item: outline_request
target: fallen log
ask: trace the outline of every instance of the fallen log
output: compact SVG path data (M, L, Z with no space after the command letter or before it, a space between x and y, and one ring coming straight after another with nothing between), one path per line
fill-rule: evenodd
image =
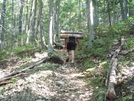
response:
M51 56L53 57L48 57L44 58L37 62L32 64L26 68L23 69L19 71L15 72L3 77L4 78L0 78L0 82L2 82L6 80L10 80L10 79L15 77L21 75L28 70L31 69L40 64L48 61L51 62L56 63L63 64L63 62L60 58L56 56Z
M127 50L122 50L124 51L120 52L121 55L125 55L129 53L134 51L134 48Z
M115 84L117 83L116 78L116 72L117 60L118 62L117 58L113 60L112 67L110 74L109 80L107 93L107 97L111 100L116 99L116 97L117 97L115 92L114 85Z
M122 49L123 44L124 46L125 41L124 36L121 40L121 45L117 48L119 49L116 49L113 55L109 65L110 71L109 69L110 73L109 71L108 74L106 81L106 85L108 88L107 92L106 93L106 98L110 98L108 99L113 100L117 98L116 93L114 87L114 86L117 82L116 81L116 71L117 63L118 59L117 58L119 54L119 53Z
M32 64L26 68L23 69L17 72L12 73L2 78L2 79L10 77L24 72L28 70L29 69L31 69L40 64L48 60L49 58L50 60L50 57L46 57L48 58L45 58L33 64ZM0 80L1 80L1 79L0 78Z
M5 85L13 82L11 81L3 81L5 82L0 82L0 86Z
M26 75L26 73L19 73L21 74L17 74L13 76L6 77L2 79L0 79L1 85L3 81L10 80L12 78L18 77L24 75Z

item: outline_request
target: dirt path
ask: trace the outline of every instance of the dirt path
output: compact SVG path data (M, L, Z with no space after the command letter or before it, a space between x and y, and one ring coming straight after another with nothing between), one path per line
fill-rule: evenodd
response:
M89 86L87 82L86 82L84 78L85 76L78 68L70 67L65 64L57 67L57 65L53 65L53 67L49 67L52 66L50 63L44 64L42 64L28 72L28 74L27 75L20 78L15 78L13 79L14 83L9 84L6 86L0 87L0 101L91 101L91 99L93 92L93 87ZM13 65L16 66L18 65Z

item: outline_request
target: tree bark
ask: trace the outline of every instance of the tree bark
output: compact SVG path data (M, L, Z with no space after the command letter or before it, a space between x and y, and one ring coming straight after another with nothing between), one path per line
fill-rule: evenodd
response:
M116 81L116 69L117 63L117 59L116 57L113 61L112 65L110 66L112 67L111 70L109 80L107 93L107 97L111 100L115 100L113 99L117 98L115 91L114 84L118 83Z
M2 10L1 15L1 23L0 21L1 25L0 28L1 26L1 32L0 45L0 51L4 46L5 34L4 36L5 32L5 19L6 5L6 0L3 0Z
M34 13L33 11L34 15L33 13L33 19L31 27L32 25L32 30L31 33L32 31L31 36L32 34L31 41L34 42L35 42L36 38L35 32L36 26L36 21L37 9L37 0L35 0L34 3Z
M33 16L32 12L34 11L34 0L31 1L31 6L29 18L27 27L26 31L27 30L26 32L27 36L26 40L26 44L28 44L30 39L31 32L32 26Z
M125 9L123 5L124 4L124 0L118 0L120 1L120 5L122 18L123 22L126 18L125 13Z
M94 10L92 0L89 0L89 4L90 12L90 16L88 20L89 20L90 24L90 26L88 26L90 30L89 31L89 48L91 48L93 44L94 36L94 23L93 12L93 8Z
M38 17L37 21L37 25L36 29L35 34L37 38L35 39L40 40L41 36L40 38L41 34L41 30L43 29L40 29L41 25L42 21L41 23L42 19L42 14L43 4L42 0L38 0L40 5ZM39 45L41 44L37 43L38 46L41 46ZM39 35L39 33L40 33L40 34Z
M49 12L50 16L49 23L49 39L48 42L49 40L48 48L48 52L51 54L53 54L53 0L49 0Z
M19 35L22 35L22 24L23 12L24 4L24 0L19 1L21 2L21 5L19 17Z
M59 24L60 26L59 22L60 18L59 20L60 8L60 0L56 0L56 16L55 21L56 31L55 29L56 33L57 34L55 35L59 37L60 33Z
M99 6L98 8L98 0L95 0L94 5L94 26L97 27L98 27L99 23L98 10Z
M109 0L107 0L107 8L108 18L109 24L111 27L111 16L110 11Z
M125 41L125 40L123 37L121 40L121 45L119 47L114 53L110 62L109 68L111 69L109 73L108 72L108 77L106 81L106 86L108 86L108 89L106 95L109 99L114 100L116 98L117 98L114 87L114 84L116 84L116 71L117 63L118 59L117 61L117 56L118 56L120 51L122 50L122 46L124 45Z
M129 16L133 16L134 14L134 10L132 5L130 5L129 8ZM132 3L133 0L129 0L129 3Z

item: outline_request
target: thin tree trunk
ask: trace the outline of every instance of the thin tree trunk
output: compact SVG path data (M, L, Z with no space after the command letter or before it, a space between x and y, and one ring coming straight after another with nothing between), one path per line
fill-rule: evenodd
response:
M14 14L14 0L12 0L12 27L13 25L12 33L10 35L10 55L13 56L11 55L13 47L14 43L13 45L14 41L13 35L15 32L14 28L15 30L15 25Z
M49 12L50 16L49 27L49 42L48 47L48 51L51 55L53 52L53 0L49 0Z
M60 33L58 32L60 31L59 26L59 20L60 8L60 0L57 0L56 3L56 36L59 36Z
M109 0L107 0L107 8L108 18L109 24L111 27L111 20L110 9L109 4Z
M26 31L27 29L26 33L27 35L26 44L28 44L29 43L31 31L32 27L33 16L32 12L33 14L34 8L34 0L30 1L32 2L30 12L28 23L27 27Z
M122 18L123 21L126 19L124 10L125 10L123 5L123 1L125 0L118 0L120 1L120 5Z
M96 28L99 24L98 11L98 0L95 0L94 5L94 25Z
M34 3L34 12L32 25L32 34L31 32L32 36L31 41L34 42L36 37L35 33L36 25L36 21L37 9L37 0L35 0Z
M86 20L87 22L88 34L90 30L89 25L90 25L89 22L90 24L89 19L90 14L89 9L89 0L86 0L86 17L87 19Z
M129 16L133 16L134 14L134 10L132 6L133 5L129 6ZM129 0L129 3L132 3L133 0Z
M29 12L30 14L29 10L29 6L27 4L26 7L26 13L25 18L26 16L25 25L25 34L27 37L25 39L25 43L23 44L27 44L27 42L26 42L28 37L27 32L29 24L29 14L30 16ZM27 0L26 3L29 4L29 0Z
M35 33L37 37L38 40L40 40L40 37L38 36L41 36L41 30L43 29L40 29L41 26L42 14L43 3L42 0L39 0L40 7L39 10L38 18L37 23L36 33ZM39 42L38 45L39 46L40 46ZM39 35L39 33L40 33L40 34Z
M92 0L89 0L89 4L90 12L90 17L88 17L89 19L88 18L90 26L88 26L89 28L89 48L91 48L93 44L94 36L94 25L93 12L93 8L94 10Z
M21 37L22 33L22 24L23 12L24 4L24 0L19 1L21 2L20 14L19 15L19 34ZM22 44L22 39L23 38L19 39L18 40L19 43L18 43L20 47ZM20 41L19 42L19 40L20 40Z
M1 35L0 44L0 48L1 50L4 46L5 34L4 36L5 32L5 19L6 5L6 0L3 0L3 3L1 15L1 23L0 21L1 25L0 28L1 26Z
M115 4L115 0L113 0L113 13L114 11L113 16L113 23L117 22L116 21L116 14L115 10L116 6Z
M124 6L125 18L127 18L128 12L128 0L124 0Z
M80 25L81 21L81 0L77 1L79 2L79 9L78 7L79 11L78 22L78 27L80 30L81 26L81 23Z

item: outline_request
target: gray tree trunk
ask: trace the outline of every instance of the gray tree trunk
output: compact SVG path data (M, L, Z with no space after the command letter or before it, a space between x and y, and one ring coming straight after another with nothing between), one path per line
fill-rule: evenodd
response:
M90 10L88 11L90 11L89 22L90 26L89 27L89 48L92 48L94 37L94 24L93 11L93 4L92 0L89 0L89 6Z
M134 14L134 10L132 6L133 5L129 6L129 16L133 16ZM129 1L131 4L133 0L129 0Z
M59 20L60 8L60 0L56 0L56 36L60 37L58 36L60 36L60 31L59 27L60 23L59 25Z
M41 37L42 35L41 31L42 33L41 29L42 31L41 27L40 29L41 25L42 21L41 23L42 19L42 14L43 4L42 0L39 0L40 8L39 7L39 12L37 22L36 33L35 34L38 40L41 40L43 38ZM38 45L39 46L40 46L39 42ZM40 33L40 34L39 35L39 33ZM43 43L42 44L43 46Z
M32 31L31 36L32 34L31 41L34 42L35 42L36 35L35 34L36 25L36 21L37 9L37 0L35 0L34 3L34 10L33 14L34 12L33 16L32 27Z
M88 34L90 30L89 24L90 26L89 22L90 24L89 19L90 15L89 8L89 0L86 0L86 20L87 22Z
M113 13L114 11L113 16L113 23L117 22L116 21L116 14L115 7L116 9L115 0L113 0Z
M0 44L0 48L1 50L4 46L5 34L4 36L5 32L5 19L6 5L6 0L3 0L2 10L1 15L1 23L0 21L1 24L0 29L1 33L0 31L1 35Z
M110 11L109 0L107 0L107 9L108 17L109 25L111 25L111 16Z
M34 0L30 1L32 2L30 12L28 23L26 29L27 38L26 39L26 44L28 44L30 39L30 37L32 26L33 17L34 5Z
M49 41L48 39L49 42L48 47L48 51L51 55L53 52L53 0L49 0L49 13L50 17L49 22Z
M20 12L19 17L19 34L21 37L22 33L22 24L23 12L24 4L24 0L19 1L21 2ZM18 39L18 40L19 43L17 44L21 45L22 43L22 39Z
M94 3L94 25L96 28L99 24L98 9L98 0L95 0Z
M128 0L124 0L124 5L125 13L125 17L129 16L128 15Z
M125 0L118 0L120 1L120 5L122 18L123 22L126 18L125 11L124 5L123 7L124 2L123 1Z

